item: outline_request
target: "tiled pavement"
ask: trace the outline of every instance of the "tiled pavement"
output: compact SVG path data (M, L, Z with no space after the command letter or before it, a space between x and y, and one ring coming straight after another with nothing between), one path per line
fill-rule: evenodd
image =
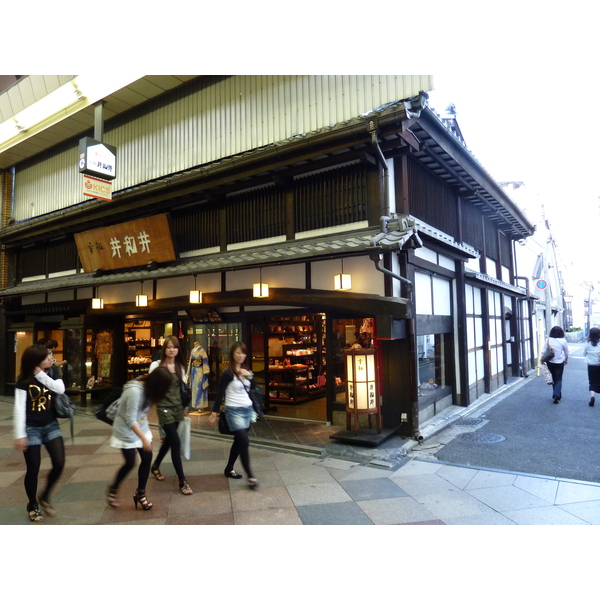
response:
M195 494L187 497L180 495L170 460L164 463L165 482L150 480L146 491L155 508L147 512L134 510L135 469L121 488L122 507L116 509L107 507L104 497L108 483L122 462L120 453L109 446L110 428L86 414L76 416L74 445L70 439L67 426L63 425L67 457L65 470L57 486L53 502L59 514L53 518L47 517L42 526L49 524L246 525L335 525L447 524L459 525L600 524L600 485L524 474L486 470L425 460L407 458L392 469L321 455L307 455L276 448L252 445L251 456L260 487L255 491L248 489L245 480L229 480L222 475L230 443L230 438L193 435L191 460L184 460L184 469ZM10 402L0 401L0 524L28 524L23 486L24 458L13 449ZM48 473L49 459L46 455L42 463L42 478Z

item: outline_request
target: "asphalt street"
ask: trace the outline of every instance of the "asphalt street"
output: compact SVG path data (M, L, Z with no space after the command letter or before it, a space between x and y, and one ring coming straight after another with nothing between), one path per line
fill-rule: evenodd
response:
M582 354L583 344L570 344L571 357L564 371L562 400L558 405L552 402L552 387L545 384L543 376L532 372L524 384L517 386L492 405L481 407L476 413L470 414L466 428L460 426L460 421L450 426L448 430L427 441L436 459L452 463L594 482L600 482L600 465L598 457L600 446L600 396L594 408L590 407L586 364Z

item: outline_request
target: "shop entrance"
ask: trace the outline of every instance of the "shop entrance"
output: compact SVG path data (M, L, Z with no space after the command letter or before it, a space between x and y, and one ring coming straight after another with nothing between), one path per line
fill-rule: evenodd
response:
M326 313L279 313L263 317L253 317L251 321L251 339L252 367L258 384L263 386L265 393L265 413L270 416L284 419L323 422L332 422L333 411L345 411L346 392L344 351L361 339L367 348L372 342L374 322L372 318L331 318L328 326Z
M238 322L222 322L220 323L188 323L186 327L185 344L186 359L188 366L188 372L193 394L197 393L202 399L198 398L197 403L193 397L192 407L205 405L204 399L206 395L212 396L216 394L219 380L222 373L229 366L229 354L231 345L235 342L241 340L242 325Z

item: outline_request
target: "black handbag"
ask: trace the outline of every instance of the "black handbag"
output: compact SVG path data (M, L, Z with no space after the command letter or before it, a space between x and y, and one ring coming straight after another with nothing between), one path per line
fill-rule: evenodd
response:
M541 358L541 362L544 363L548 363L550 360L554 358L555 354L554 355L554 351L548 344L548 346L543 354Z
M113 418L112 418L107 414L107 410L119 399L123 392L123 388L117 387L119 388L114 388L95 413L96 418L112 426L113 422Z
M180 393L181 397L181 401L184 408L188 408L191 402L191 392L190 388L187 383L186 384L182 379L181 384Z
M219 415L218 424L218 429L219 433L226 435L233 435L233 433L229 428L225 415L225 414L222 410Z

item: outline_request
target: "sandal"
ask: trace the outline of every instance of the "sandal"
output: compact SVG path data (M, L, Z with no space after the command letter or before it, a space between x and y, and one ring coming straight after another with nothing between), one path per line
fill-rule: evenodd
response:
M56 512L52 505L47 501L42 499L43 498L39 497L38 501L45 513L49 516L55 516Z
M224 475L229 478L238 479L242 479L243 477L242 475L238 473L234 470L230 470L232 471L224 471Z
M120 506L120 502L117 497L117 490L115 489L109 488L106 499L108 506L112 507L113 508L117 508Z
M191 495L193 492L186 480L184 480L179 483L179 487L180 491L183 495Z
M28 516L30 521L33 522L43 522L44 518L38 506L36 506L36 507L28 511Z
M151 468L151 472L155 479L159 481L163 481L165 478L160 471L158 467L153 467Z
M138 501L145 512L146 511L152 509L153 504L148 501L146 497L145 490L137 490L135 495L133 497L135 508L137 510Z

